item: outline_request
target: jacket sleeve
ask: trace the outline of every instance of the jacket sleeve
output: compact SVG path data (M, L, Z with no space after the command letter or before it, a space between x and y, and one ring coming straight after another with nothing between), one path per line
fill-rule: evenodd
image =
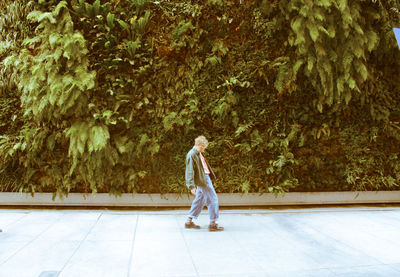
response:
M194 169L193 160L192 156L188 155L186 158L186 168L185 175L186 185L190 190L196 187L194 180Z

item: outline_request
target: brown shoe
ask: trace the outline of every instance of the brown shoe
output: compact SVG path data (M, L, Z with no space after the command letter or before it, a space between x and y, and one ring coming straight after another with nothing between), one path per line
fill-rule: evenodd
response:
M224 229L224 227L217 226L219 225L217 224L210 224L208 228L210 232L211 231L223 231Z
M201 226L197 225L191 221L192 222L186 222L185 224L185 228L190 229L200 229L200 227Z

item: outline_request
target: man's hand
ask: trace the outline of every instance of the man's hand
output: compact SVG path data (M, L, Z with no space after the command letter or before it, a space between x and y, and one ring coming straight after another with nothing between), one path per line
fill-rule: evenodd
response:
M191 188L191 192L194 196L195 194L196 196L197 188L193 188L192 190Z

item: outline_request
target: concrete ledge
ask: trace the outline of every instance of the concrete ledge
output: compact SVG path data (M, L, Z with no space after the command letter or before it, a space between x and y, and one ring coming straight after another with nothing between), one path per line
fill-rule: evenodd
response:
M52 199L52 193L35 193L34 198L30 194L22 193L5 192L0 194L0 206L77 206L130 207L189 207L194 198L190 195L168 194L124 194L117 197L104 193L86 195L78 193L71 193L68 197ZM340 204L371 204L400 203L400 191L379 191L377 192L326 192L288 193L276 196L273 194L267 193L262 195L254 193L245 194L233 193L235 194L222 193L218 194L219 198L220 206L231 206L235 207L246 206L266 206L289 205L317 205Z

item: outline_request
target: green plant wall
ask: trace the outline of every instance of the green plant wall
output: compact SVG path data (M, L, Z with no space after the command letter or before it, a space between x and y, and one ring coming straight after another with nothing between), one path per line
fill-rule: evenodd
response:
M184 177L185 156L197 136L203 134L210 140L207 156L218 177L215 185L218 192L259 192L369 190L397 190L400 179L400 74L400 52L391 29L400 25L400 1L335 0L313 1L300 0L224 1L217 0L199 1L98 0L38 1L19 0L0 3L1 24L0 59L0 119L0 191L48 192L63 195L70 192L149 193L186 192Z

